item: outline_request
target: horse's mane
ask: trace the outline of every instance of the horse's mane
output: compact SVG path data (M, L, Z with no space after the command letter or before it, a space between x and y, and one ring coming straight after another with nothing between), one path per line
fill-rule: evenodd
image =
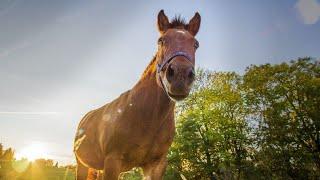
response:
M174 29L172 28L179 29L187 29L188 24L186 23L185 19L183 19L180 15L176 15L171 21L170 23L170 27L168 28ZM157 55L155 55L152 59L147 67L144 71L142 75L142 77L144 77L150 73L154 72L156 69L155 63Z
M183 29L187 29L187 24L185 20L186 19L183 19L180 15L176 15L171 21L170 26L170 28Z
M155 65L156 59L157 56L155 55L150 62L144 71L142 75L142 78L146 76L154 71L155 71L156 67Z

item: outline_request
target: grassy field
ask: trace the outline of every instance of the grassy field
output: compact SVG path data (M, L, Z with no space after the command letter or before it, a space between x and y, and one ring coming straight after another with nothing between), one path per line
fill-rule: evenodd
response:
M73 169L69 169L64 167L56 168L57 167L43 168L33 167L22 173L20 173L13 171L9 173L8 172L4 173L0 171L0 174L4 174L0 178L2 180L15 180L13 179L22 180L74 180L75 178L75 172Z

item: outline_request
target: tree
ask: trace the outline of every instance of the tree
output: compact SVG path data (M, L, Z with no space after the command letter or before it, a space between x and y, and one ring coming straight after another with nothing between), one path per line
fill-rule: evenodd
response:
M241 83L241 77L234 73L212 73L208 71L198 70L198 78L193 92L186 100L178 105L177 112L177 131L174 142L169 154L169 160L170 164L169 169L172 172L177 172L173 176L178 177L178 172L183 175L188 179L215 179L219 177L226 179L235 178L240 179L244 174L243 170L246 166L249 153L249 127L246 121L247 111L244 106L240 87Z
M14 160L14 152L12 148L7 148L9 149L4 150L3 146L0 142L0 179L5 178L10 178L13 172L12 163Z
M53 167L54 162L53 161L52 159L47 159L39 158L41 159L36 159L34 162L34 164L41 168L48 167Z
M269 64L258 66L253 65L248 68L244 76L244 87L246 90L246 102L251 111L257 126L256 130L257 148L259 151L256 156L258 165L266 175L272 175L273 177L294 178L304 178L308 177L313 178L319 178L320 166L320 69L319 62L314 61L310 58L303 58L289 63L284 63L277 65L271 65Z

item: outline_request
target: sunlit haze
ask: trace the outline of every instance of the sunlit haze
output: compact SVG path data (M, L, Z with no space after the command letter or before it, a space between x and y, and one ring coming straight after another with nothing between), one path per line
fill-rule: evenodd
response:
M18 151L16 155L17 159L27 158L28 160L32 161L36 159L43 158L48 158L46 159L53 158L49 156L49 152L50 154L49 147L47 147L45 143L37 142L32 142L32 143L23 148L19 151Z

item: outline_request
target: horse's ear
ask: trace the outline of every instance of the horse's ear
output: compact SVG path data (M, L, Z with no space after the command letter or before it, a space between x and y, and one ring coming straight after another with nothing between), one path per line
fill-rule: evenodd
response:
M194 36L198 33L200 26L201 21L201 17L199 13L197 12L196 12L193 18L190 20L188 25L187 26L187 30Z
M158 15L158 21L157 23L159 32L162 34L166 32L165 31L169 28L170 24L167 16L165 15L164 10L161 10Z

